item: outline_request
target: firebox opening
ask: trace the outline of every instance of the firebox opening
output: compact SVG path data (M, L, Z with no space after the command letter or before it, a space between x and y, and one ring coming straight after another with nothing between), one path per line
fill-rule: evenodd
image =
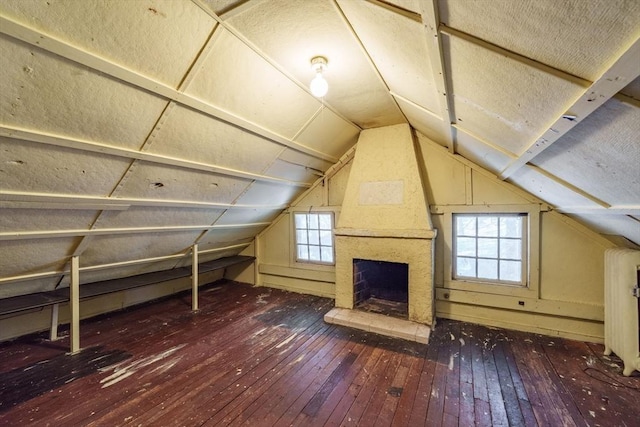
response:
M356 309L403 318L408 318L408 264L401 263L367 260L353 259L354 306Z

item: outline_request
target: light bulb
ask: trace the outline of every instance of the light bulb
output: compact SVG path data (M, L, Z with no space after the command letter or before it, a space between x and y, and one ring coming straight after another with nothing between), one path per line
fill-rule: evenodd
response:
M327 94L328 90L328 84L327 82L319 71L311 82L310 85L310 90L312 94L316 97L321 98Z

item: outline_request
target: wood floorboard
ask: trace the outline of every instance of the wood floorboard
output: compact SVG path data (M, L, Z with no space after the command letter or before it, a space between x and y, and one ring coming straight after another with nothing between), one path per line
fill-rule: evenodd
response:
M187 293L90 319L81 322L81 353L68 356L68 328L61 327L62 340L50 342L45 334L36 334L0 344L0 426L367 426L587 426L639 426L637 410L640 399L640 374L622 377L622 363L615 355L603 356L603 346L440 319L428 346L323 323L323 315L333 307L333 300L222 281L203 289L200 295L201 311L192 314Z

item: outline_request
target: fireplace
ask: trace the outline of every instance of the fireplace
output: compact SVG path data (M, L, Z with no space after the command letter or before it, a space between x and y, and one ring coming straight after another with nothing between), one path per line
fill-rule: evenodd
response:
M350 314L339 310L354 311L358 319L362 317L361 309L367 296L406 305L401 317L407 322L431 326L434 322L433 255L436 232L432 226L418 153L412 131L408 125L397 125L388 127L364 130L360 135L345 192L345 196L335 232L336 270L336 308L342 317ZM387 287L375 282L373 286L360 283L369 270L376 270L380 273L391 271L393 276L402 277L402 285L395 286ZM383 324L388 321L389 316L380 316L379 322Z
M364 311L402 318L408 318L407 304L408 300L408 264L358 259L353 259L353 268L354 307Z

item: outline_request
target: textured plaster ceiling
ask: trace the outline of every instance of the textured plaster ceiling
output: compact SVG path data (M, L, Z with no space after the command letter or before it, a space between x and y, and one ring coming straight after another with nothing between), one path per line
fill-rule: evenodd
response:
M356 143L361 129L407 122L426 137L520 187L600 233L619 235L640 245L640 127L640 3L635 0L491 0L201 0L149 1L0 0L0 297L66 285L69 257L79 254L82 267L96 268L80 274L84 282L190 264L190 246L197 243L205 260L236 253ZM327 57L329 92L321 101L309 94L310 59L318 54ZM167 260L114 268L99 268L105 264L168 256Z

